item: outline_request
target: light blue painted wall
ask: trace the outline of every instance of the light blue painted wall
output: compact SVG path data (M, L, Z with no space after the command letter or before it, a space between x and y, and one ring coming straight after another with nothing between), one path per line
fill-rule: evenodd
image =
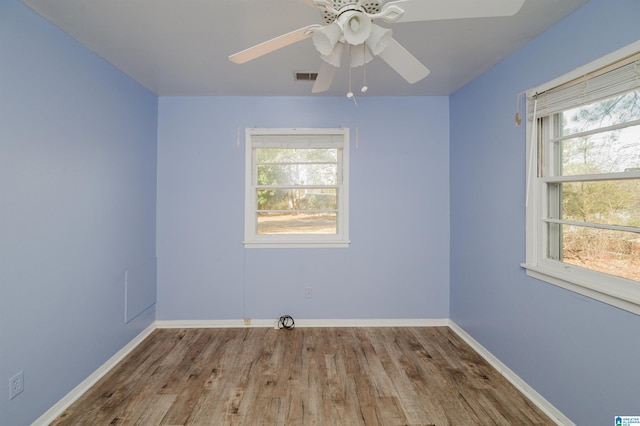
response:
M577 424L586 426L613 424L614 415L640 414L640 363L640 317L528 277L519 265L525 258L525 126L516 127L513 120L518 93L557 77L640 38L640 3L636 0L592 0L582 8L451 97L451 318ZM524 104L522 100L519 110L523 116Z
M128 324L124 324L124 270L130 268L136 277L152 281L148 302L155 298L155 229L157 98L149 92L15 0L1 0L0 6L0 424L14 426L30 424L151 323L154 319L154 308L149 309ZM11 402L8 397L8 379L19 370L24 370L25 391Z
M449 318L449 200L448 97L381 98L360 97L358 107L345 98L317 97L270 98L248 97L161 98L159 108L158 153L158 225L157 229L158 283L157 317L161 320L205 319L274 319L285 313L297 318ZM350 196L350 235L352 243L348 249L243 249L244 181L244 128L252 127L341 127L351 128ZM313 287L313 298L307 299L304 295L305 286ZM359 149L356 145L355 128L359 128ZM241 128L241 148L235 145Z
M640 3L635 0L595 0L449 98L361 98L358 109L343 98L157 98L14 0L4 0L0 8L0 387L18 370L25 370L26 392L11 402L0 395L0 423L21 425L31 422L155 319L153 308L124 325L124 269L149 277L157 242L158 262L157 319L191 319L274 318L284 312L300 318L452 318L579 425L610 424L613 415L638 413L640 324L639 317L526 277L519 265L524 259L524 128L512 125L517 94L640 38ZM242 248L244 149L235 147L238 127L351 127L351 248L345 249L271 250ZM157 230L155 220L156 192L156 130L158 135ZM304 299L304 286L313 286L313 299ZM355 147L355 127L359 128L359 149Z

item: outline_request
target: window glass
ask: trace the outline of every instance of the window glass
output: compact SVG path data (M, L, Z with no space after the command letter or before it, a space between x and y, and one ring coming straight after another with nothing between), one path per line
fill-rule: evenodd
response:
M529 275L628 310L640 314L640 81L637 74L640 64L640 41L610 55L527 92L529 113L526 210L527 214L527 260L524 265Z
M577 180L551 182L547 184L548 208L548 219L557 221L547 226L548 256L553 259L624 277L635 276L635 272L640 270L640 235L615 227L632 227L640 229L640 178L625 179L624 171L640 168L640 122L633 121L640 112L640 95L635 91L629 94L614 97L595 103L556 114L554 137L547 142L551 146L546 152L557 153L550 155L549 176L578 176ZM610 130L602 127L627 122L627 127ZM597 177L603 174L613 174L612 179L602 180ZM564 140L559 135L576 134L572 138ZM611 225L608 230L596 225ZM550 126L554 121L542 121ZM621 259L626 265L620 265Z
M636 90L628 93L612 97L603 101L592 103L588 105L567 110L563 113L566 119L562 134L564 136L587 131L634 121L640 119L640 104L638 100L640 96L640 90Z
M624 172L629 169L640 168L640 119L640 91L636 91L581 107L568 110L558 114L558 122L560 126L559 134L563 136L579 134L579 136L568 139L562 138L555 142L561 146L562 160L561 175L571 175ZM628 124L628 127L609 129L612 125Z
M562 243L562 260L566 263L628 279L640 282L640 242L636 233L568 225L561 225Z
M245 246L293 246L346 246L348 242L348 132L344 129L250 129L247 133L247 163L246 179Z

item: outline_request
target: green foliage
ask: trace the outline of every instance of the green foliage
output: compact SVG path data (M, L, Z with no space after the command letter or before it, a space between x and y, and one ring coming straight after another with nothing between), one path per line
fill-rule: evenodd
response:
M607 181L564 184L562 193L563 209L563 218L570 220L629 225L640 223L640 184L636 179L625 181ZM640 167L640 125L639 125L576 137L562 141L562 175L576 175L620 172L626 169ZM563 123L561 135L570 135L629 122L640 119L640 91L635 91L568 111L562 115Z
M563 219L572 220L599 223L632 226L637 226L640 222L640 181L609 181L589 182L567 183L563 184Z
M316 195L316 201L309 201L309 195L319 190L305 189L305 185L331 186L337 184L337 149L320 149L314 148L294 149L280 148L276 149L268 148L258 148L256 152L258 165L257 170L257 184L263 188L259 189L257 196L259 210L297 210L318 204Z
M560 135L565 136L577 135L572 138L563 139L559 148L562 157L560 173L564 176L588 175L625 172L625 170L640 168L640 125L623 125L640 119L640 90L561 113L562 125ZM562 183L561 193L562 219L572 221L636 227L640 228L640 179L584 181ZM562 226L563 261L637 280L637 265L640 261L639 244L639 234L586 227ZM618 126L599 132L593 131L611 126Z

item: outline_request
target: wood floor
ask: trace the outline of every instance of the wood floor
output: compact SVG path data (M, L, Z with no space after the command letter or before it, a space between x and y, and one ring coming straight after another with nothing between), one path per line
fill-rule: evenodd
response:
M395 328L297 328L290 331L264 328L216 329L157 329L117 366L54 421L52 425L377 425L550 425L555 424L447 327L399 327Z

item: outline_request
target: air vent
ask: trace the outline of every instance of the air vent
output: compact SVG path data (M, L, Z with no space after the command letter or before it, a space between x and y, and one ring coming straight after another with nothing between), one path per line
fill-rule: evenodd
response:
M318 73L314 72L294 72L294 79L297 81L315 81L317 77Z

